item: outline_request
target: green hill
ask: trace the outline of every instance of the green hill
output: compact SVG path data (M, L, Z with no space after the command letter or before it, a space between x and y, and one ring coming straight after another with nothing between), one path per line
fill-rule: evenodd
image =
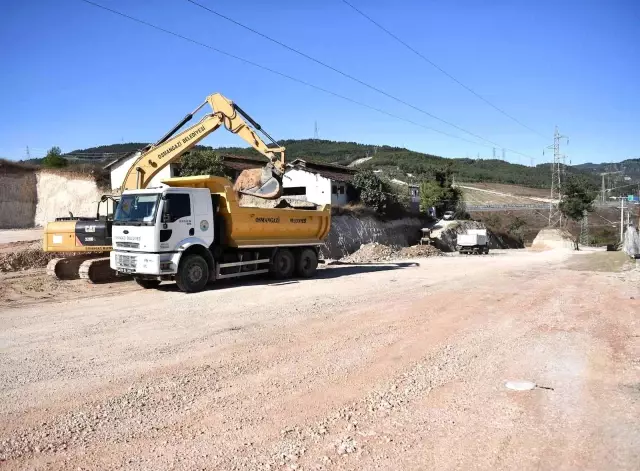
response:
M432 174L433 170L450 166L459 181L504 183L543 188L550 187L551 173L550 164L542 164L532 167L515 164L495 159L452 159L413 151L400 147L366 145L353 142L339 142L323 140L306 139L304 140L284 140L279 143L287 148L286 156L289 161L300 158L316 162L333 163L348 165L358 159L370 157L370 159L356 167L361 169L382 170L388 177L417 182L424 176ZM250 148L229 147L215 149L221 153L251 156L259 155L256 151ZM587 173L573 167L567 167L567 173ZM590 178L597 184L597 178L592 174Z
M503 183L542 188L546 188L550 186L551 173L549 164L543 164L533 167L509 163L501 160L489 159L451 159L413 151L399 147L366 145L353 142L340 142L325 140L304 139L300 140L284 140L279 143L287 148L286 156L288 161L300 158L314 162L348 165L359 159L370 158L356 167L361 169L380 170L388 177L417 182L433 174L434 170L450 167L459 181ZM115 156L141 149L146 143L134 142L128 143L114 144L75 150L64 155L77 158L83 156L89 160L106 163ZM584 164L567 168L567 173L582 173L590 176L594 183L599 183L598 169L601 164ZM259 155L254 149L247 147L221 147L215 149L218 153L246 156L255 156ZM640 181L640 159L626 161L630 167L633 162ZM196 146L202 148L212 148L205 146Z

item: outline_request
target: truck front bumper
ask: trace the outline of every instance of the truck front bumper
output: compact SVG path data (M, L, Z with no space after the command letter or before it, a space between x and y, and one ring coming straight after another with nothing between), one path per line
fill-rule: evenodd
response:
M136 275L152 275L156 276L169 275L173 275L177 272L177 268L180 256L180 253L163 253L157 254L130 252L112 251L110 254L110 267L114 270L121 273Z

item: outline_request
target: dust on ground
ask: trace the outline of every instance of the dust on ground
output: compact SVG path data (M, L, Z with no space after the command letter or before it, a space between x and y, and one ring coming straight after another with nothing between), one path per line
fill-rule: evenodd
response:
M42 236L43 232L42 228L33 228L29 229L10 229L0 230L0 247L10 243L31 242L42 240Z
M18 242L0 245L0 273L31 269L32 268L45 267L50 260L61 256L59 253L47 252L42 251L42 242L33 242L30 243Z
M46 274L46 265L52 259L64 256L72 256L74 253L61 253L43 252L41 240L19 240L6 243L0 243L0 308L22 306L30 304L55 300L67 300L83 298L89 296L107 296L120 292L140 289L137 285L129 279L120 279L113 283L105 284L92 284L85 280L60 280ZM33 236L33 231L24 231L23 237ZM1 235L5 236L8 231L2 231ZM0 240L12 239L4 237Z
M319 270L316 278L276 284L239 282L188 296L175 290L165 282L158 291L120 292L115 296L65 300L65 294L37 305L0 309L0 457L3 469L96 469L159 470L224 469L261 470L490 469L494 470L585 469L636 470L640 457L640 375L639 272L578 272L567 269L575 255L562 251L504 251L495 257L429 257L412 264L338 265ZM519 392L504 388L507 380L528 380L550 388Z
M0 308L16 307L34 303L40 303L50 301L59 301L84 298L89 297L109 296L123 292L128 292L140 289L137 284L129 279L118 280L112 283L102 284L92 284L85 280L61 280L46 274L45 268L37 268L8 272L0 272Z
M602 251L590 253L581 254L572 258L567 264L567 267L572 270L583 271L614 272L618 272L633 269L636 265L635 260L632 260L624 251Z
M418 245L407 247L396 247L374 242L372 243L364 244L355 252L341 259L339 263L371 263L424 257L441 256L443 255L442 251L433 246L427 245Z

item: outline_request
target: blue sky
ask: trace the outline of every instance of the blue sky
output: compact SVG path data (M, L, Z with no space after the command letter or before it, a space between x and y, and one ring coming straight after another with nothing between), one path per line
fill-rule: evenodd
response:
M640 156L640 2L633 0L532 1L508 0L395 0L349 0L469 87L548 138L542 139L498 112L424 62L338 0L313 1L287 0L228 2L198 0L204 4L465 129L543 162L542 149L551 143L554 124L571 139L564 149L573 163L611 161ZM36 1L5 0L0 6L3 26L0 30L0 104L0 157L23 158L27 144L37 157L56 144L66 151L109 143L156 140L211 93L220 91L250 113L271 135L279 139L312 137L317 120L320 138L402 146L447 157L492 157L492 148L444 136L349 103L96 8L78 0ZM473 140L479 140L349 80L181 0L95 0L104 5L424 125ZM244 145L238 137L219 130L202 142L209 145ZM530 159L507 152L508 161L530 164Z

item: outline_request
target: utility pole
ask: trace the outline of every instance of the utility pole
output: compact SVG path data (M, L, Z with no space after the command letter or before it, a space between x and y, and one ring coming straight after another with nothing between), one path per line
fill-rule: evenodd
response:
M609 172L605 172L601 173L602 178L601 195L601 199L603 203L607 200L606 199L607 185L610 189L614 186L611 183L611 175L620 174L624 173L622 172L624 171L607 171ZM607 182L605 185L605 175L607 178Z
M585 211L583 211L583 217L581 223L581 228L580 237L579 241L581 245L586 246L590 245L589 244L588 219L588 213L585 209Z
M554 155L552 166L552 174L550 202L548 224L550 228L555 226L562 227L562 214L559 209L558 205L562 197L562 182L564 174L565 160L565 155L560 153L560 143L563 138L568 140L567 136L561 136L556 125L554 135L554 144L546 148L553 149ZM553 204L555 200L557 203Z
M627 219L626 223L627 229L630 224L630 212L631 208L629 205L629 207L626 214L627 215Z
M621 212L620 217L620 242L623 243L624 241L624 199L620 199L621 204L620 208Z

